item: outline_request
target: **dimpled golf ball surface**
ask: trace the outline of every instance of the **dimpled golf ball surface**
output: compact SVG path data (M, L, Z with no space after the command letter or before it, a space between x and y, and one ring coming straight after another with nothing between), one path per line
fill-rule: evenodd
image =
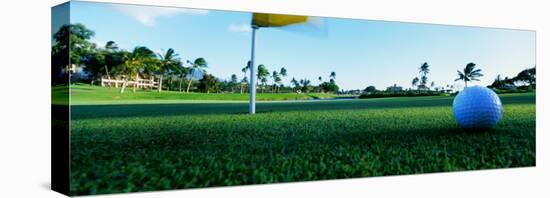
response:
M502 111L502 105L500 99L496 93L489 88L478 86L471 87L467 87L454 98L453 105L453 111L454 117L460 128L492 128L496 126L501 117Z

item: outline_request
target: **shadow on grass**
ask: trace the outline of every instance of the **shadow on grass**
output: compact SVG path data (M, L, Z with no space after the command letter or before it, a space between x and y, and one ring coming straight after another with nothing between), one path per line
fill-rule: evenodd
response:
M111 105L81 105L71 106L72 119L110 118L129 117L173 116L211 114L244 114L248 113L248 103L183 103L181 104L133 104ZM308 101L266 102L257 103L257 113L281 112L290 111L311 111L334 110L354 110L373 109L396 108L433 107L447 107L451 108L453 97L422 97L410 98L402 97L400 98L368 99L344 100L337 100L327 101L323 100L315 101ZM502 97L503 104L535 104L535 96L529 96L525 97Z
M208 104L203 103L199 104L135 104L113 105L93 105L71 106L72 119L106 118L125 117L160 116L195 115L208 114L244 114L248 113L248 103L216 103ZM317 101L305 102L301 101L293 102L267 102L257 103L256 110L258 114L272 112L301 111L338 110L352 110L369 109L392 108L421 107L450 106L452 101L446 98L430 101L410 101L405 103L401 100L385 100L387 101L363 100L335 101Z

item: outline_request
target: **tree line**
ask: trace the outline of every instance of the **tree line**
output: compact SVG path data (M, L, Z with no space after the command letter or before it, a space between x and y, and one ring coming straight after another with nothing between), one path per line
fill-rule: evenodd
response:
M532 68L528 68L521 71L515 76L510 78L508 77L502 78L499 73L492 84L487 87L495 89L505 90L509 90L511 91L519 89L528 90L536 88L536 68L534 65ZM440 86L436 86L435 82L428 83L429 81L428 75L430 72L430 66L426 61L418 68L419 76L413 78L411 82L412 88L407 91L410 92L414 92L413 89L415 89L417 93L410 93L410 95L421 94L427 95L432 94L436 95L442 92L450 93L456 86L447 84L446 87ZM457 71L457 77L454 81L464 81L464 87L467 87L469 82L476 81L480 81L480 78L484 76L481 69L479 69L476 63L470 62L462 69ZM373 86L371 85L362 90L352 90L344 91L345 93L354 94L362 94L369 97L375 93L379 93L383 91L378 90ZM393 93L406 91L396 85L394 85L387 88L386 91Z
M119 92L124 93L129 81L135 81L139 79L158 79L157 91L170 90L189 93L190 91L211 92L220 92L245 93L249 87L247 73L250 68L249 63L241 69L243 77L240 81L236 74L232 74L228 80L223 80L208 73L208 61L202 57L195 58L191 60L185 60L171 48L158 54L144 46L137 46L130 51L122 49L113 41L108 41L101 47L89 40L96 34L82 24L77 23L62 26L53 36L55 43L52 47L52 83L57 84L63 83L65 78L75 72L71 65L79 66L86 75L79 79L74 76L73 80L82 82L86 81L93 85L101 78L124 80ZM335 72L330 73L330 82L320 82L318 86L312 86L310 80L304 79L297 81L294 77L289 86L283 84L284 78L288 77L288 70L284 67L270 72L264 64L259 64L257 72L258 84L261 93L268 92L274 93L287 92L338 92L338 87L335 81ZM132 91L136 91L138 83L134 83Z

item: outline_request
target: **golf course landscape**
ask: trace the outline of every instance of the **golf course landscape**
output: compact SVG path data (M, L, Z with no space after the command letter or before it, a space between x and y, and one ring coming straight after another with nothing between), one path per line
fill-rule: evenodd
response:
M71 1L51 9L53 19L51 31L52 189L67 195L85 195L305 181L536 166L536 84L535 31L504 29L278 14Z
M474 131L458 129L452 116L451 107L453 96L381 98L373 99L287 101L258 102L257 115L248 115L246 97L231 95L203 100L186 99L177 104L170 92L154 93L157 97L154 104L143 104L150 99L145 93L142 98L136 93L133 98L126 98L122 101L113 100L111 105L104 98L115 98L121 95L108 88L92 87L83 85L72 88L71 125L71 191L76 194L93 194L234 185L391 175L531 166L535 165L535 93L500 94L503 105L503 117L495 129ZM86 94L87 89L93 89L97 98ZM303 94L293 94L298 96L292 98L308 98Z

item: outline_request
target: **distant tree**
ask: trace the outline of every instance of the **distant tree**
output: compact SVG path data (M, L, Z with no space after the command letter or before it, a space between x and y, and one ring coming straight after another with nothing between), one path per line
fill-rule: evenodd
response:
M265 88L267 85L267 81L268 81L267 77L266 77L259 79L262 84L262 90L261 88L262 92L263 94L265 90Z
M419 89L426 89L428 88L427 84L428 80L427 76L421 76L420 81L420 85L418 85Z
M105 57L105 61L104 70L105 74L110 81L111 77L111 73L112 74L116 75L116 72L112 71L115 70L116 66L123 64L123 59L125 51L120 51L118 45L113 41L108 41L105 45L105 51L104 55Z
M476 64L471 62L467 64L463 71L458 70L458 75L459 77L454 81L458 81L460 80L464 81L465 85L466 88L469 81L479 81L479 77L481 77L484 75L482 74L481 73L482 69L476 69Z
M242 94L244 90L244 88L248 83L248 79L246 76L242 78L241 82L240 93Z
M214 76L210 74L206 73L204 73L202 78L199 81L198 87L201 92L209 93L214 92L219 92L220 90L220 86L221 82Z
M135 48L131 53L127 53L123 59L124 61L119 70L127 76L125 79L120 92L123 93L127 85L127 81L130 77L135 81L139 80L139 75L140 71L152 64L155 64L156 57L154 52L146 47L140 46ZM133 92L135 92L137 87L137 83L134 83Z
M183 82L186 76L189 76L191 73L191 68L187 67L184 67L183 64L180 64L174 71L176 76L178 77L179 81L178 86L178 90L179 92L183 92Z
M234 92L234 88L238 83L238 78L236 74L232 74L231 77L230 81L230 85L232 92Z
M435 82L433 80L430 85L430 88L434 88L435 86Z
M333 93L338 91L339 89L339 87L334 83L326 82L324 82L319 85L320 89L324 92L333 92Z
M300 84L298 80L297 80L293 77L291 80L291 82L294 87L295 90L296 88L296 90L300 88Z
M377 91L376 90L375 86L371 86L373 85L366 87L364 91L368 93L372 93Z
M521 71L517 76L513 78L515 80L513 81L519 82L526 83L532 88L536 86L536 68L534 67L532 68L526 69Z
M420 84L423 89L426 89L427 87L428 79L427 75L428 75L430 70L427 62L424 62L419 68L419 72L421 75L420 80Z
M83 70L87 72L89 76L88 76L90 80L90 85L93 85L96 79L97 79L104 73L105 67L105 51L100 49L96 49L87 53L89 54L84 55L88 57L83 60L79 62L85 66Z
M81 64L85 65L84 69L90 76L91 84L94 84L94 81L104 75L111 81L111 71L117 66L122 65L123 61L124 54L120 52L117 44L113 41L108 41L103 48L90 48L86 55L81 55L86 57L81 60ZM107 85L110 86L110 84Z
M429 66L427 62L424 62L419 69L419 73L421 73L421 75L425 76L429 74L430 71Z
M273 82L272 86L271 87L271 91L273 94L276 88L277 84L276 78L280 79L280 77L278 73L278 71L274 71L270 74L272 75L270 76Z
M284 67L283 66L280 70L279 74L280 74L282 78L286 78L288 74L287 69Z
M412 83L411 83L413 88L418 86L419 81L420 81L418 77L414 77L416 78L413 78Z
M288 75L287 70L285 67L282 67L280 70L280 74L282 77L286 77Z
M311 88L310 86L311 82L311 81L307 79L304 79L300 80L301 87L301 91L306 93L310 93L309 92Z
M112 51L117 51L119 48L117 43L113 41L108 41L105 46L105 49Z
M243 89L244 87L248 82L247 76L247 72L250 68L250 63L252 62L248 61L245 67L244 66L241 70L243 73L243 79L241 81L240 91L241 95L243 93Z
M191 70L191 74L189 76L189 80L186 92L188 93L195 75L198 73L202 74L206 72L206 70L205 70L208 66L208 64L205 59L201 57L196 59L192 62L188 60L187 63L191 64L190 65Z
M95 45L88 40L96 34L84 25L79 23L76 24L64 25L53 35L54 40L55 40L59 50L60 51L68 52L70 60L72 64L80 65L81 61L88 56L84 56L95 48Z
M159 64L157 70L159 77L159 81L158 90L159 94L162 90L162 88L163 76L167 73L173 71L179 68L182 64L178 54L171 48L170 48L163 54L158 54L159 60Z
M282 80L281 76L277 71L273 71L272 73L272 77L274 82L273 87L278 94L279 91L279 85L280 85ZM273 93L273 90L272 91Z
M70 64L79 65L89 57L90 52L94 51L96 47L94 43L89 42L89 39L94 36L95 33L91 30L85 27L83 24L78 23L76 24L63 25L53 36L55 43L51 49L51 60L52 68L51 75L53 84L61 84L68 83L68 79L66 76L70 74Z
M510 83L506 82L510 80L506 77L505 79L502 79L501 75L499 74L494 80L492 84L487 87L492 88L496 88L500 89L504 88L509 85L509 84Z
M262 85L262 89L261 87L262 93L263 93L269 77L270 73L267 69L263 64L259 64L258 67L257 77L260 83L261 81Z

